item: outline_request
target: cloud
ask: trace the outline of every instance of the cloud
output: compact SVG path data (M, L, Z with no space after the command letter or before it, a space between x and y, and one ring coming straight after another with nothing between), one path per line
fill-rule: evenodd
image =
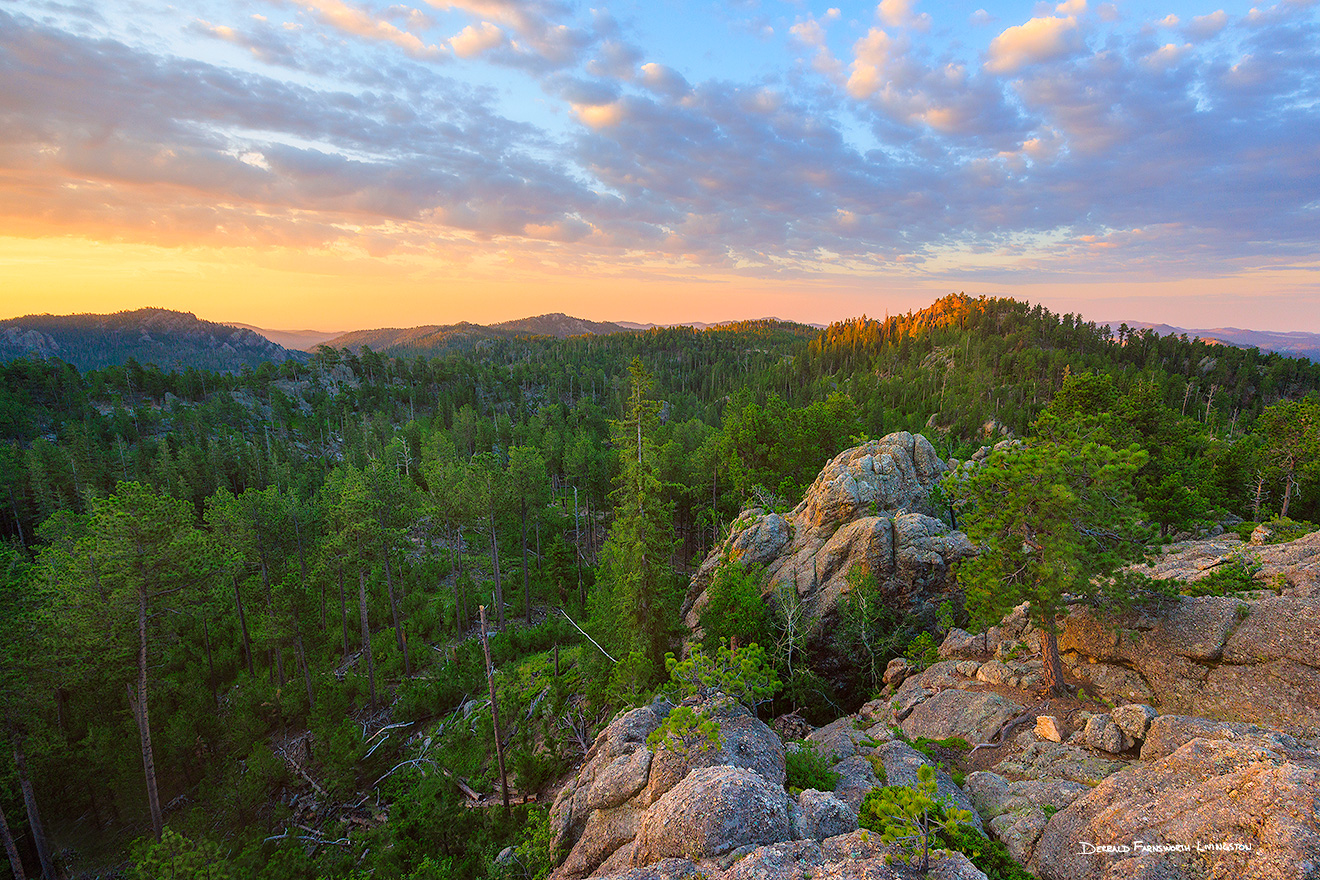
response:
M1145 56L1144 63L1151 68L1160 70L1177 65L1192 52L1192 45L1188 43L1178 46L1171 43L1165 45Z
M393 77L396 93L323 90L177 58L151 56L117 42L72 36L0 12L0 55L12 90L0 111L5 122L0 140L0 179L24 179L24 188L0 188L0 225L11 232L89 228L116 239L173 244L181 242L323 244L343 236L350 225L421 222L442 215L475 235L521 235L529 225L551 227L590 209L597 197L559 165L530 157L541 139L532 129L489 113L486 96L433 74L410 88L405 78Z
M642 65L640 80L648 89L671 98L678 98L690 91L690 86L684 77L674 69L658 63L653 62Z
M982 8L977 10L969 16L968 22L974 26L986 26L999 20L998 18Z
M929 14L923 13L919 15L914 14L912 8L917 0L881 0L877 8L877 14L881 21L893 28L911 28L922 31L929 30L931 19Z
M272 27L264 16L253 16L250 29L243 31L231 26L215 24L202 19L194 19L185 27L188 32L223 41L247 50L257 59L265 63L292 67L297 66L297 60L288 38L288 29Z
M987 51L985 69L997 73L1013 73L1029 65L1062 59L1079 51L1082 45L1076 17L1070 16L1034 18L1021 25L1010 27L993 39Z
M622 102L617 101L606 104L571 104L574 115L590 129L600 129L618 125L623 119L626 111Z
M318 20L350 35L391 43L418 57L437 57L441 51L434 45L427 45L417 36L400 28L386 20L374 18L361 9L338 0L294 0L299 6L316 16Z
M680 264L690 277L809 278L842 273L967 271L1000 278L1132 275L1161 278L1312 259L1320 231L1315 153L1320 121L1310 97L1320 91L1320 31L1312 7L1279 6L1206 45L1191 37L1196 18L1160 33L1148 20L1110 26L1080 4L1041 3L1037 18L999 33L981 63L951 37L876 23L828 55L842 18L831 11L800 21L792 39L829 72L823 82L798 58L707 79L603 14L539 0L445 4L444 65L400 47L399 34L430 38L407 8L322 3L291 27L239 15L191 21L176 11L178 55L98 27L60 27L0 10L0 228L12 235L77 235L182 246L323 248L376 254L433 253L440 247L493 264L511 254L526 265L603 274L665 272ZM300 68L296 74L259 67L229 45Z
M853 47L854 59L850 66L850 74L847 84L848 91L854 98L861 99L869 98L882 88L890 78L889 74L903 51L885 31L878 28L871 28L865 37L858 40Z
M829 49L826 31L821 21L809 16L806 20L797 22L789 28L790 33L801 45L814 50L813 69L832 79L841 78L842 66ZM840 12L834 8L830 8L822 19L827 22L837 20Z
M506 45L489 52L489 60L512 67L541 72L566 68L577 63L582 54L597 40L592 31L582 27L563 23L573 19L573 8L556 0L428 0L429 6L444 11L457 10L468 14L482 22L500 25L513 36ZM607 14L593 9L593 23L600 27L602 36L611 36L616 27Z
M1187 37L1196 40L1203 40L1208 39L1218 34L1228 25L1228 15L1221 9L1210 14L1194 17L1183 30Z
M469 25L447 41L454 54L461 58L471 58L505 44L506 39L502 30L492 23L482 21L479 26Z

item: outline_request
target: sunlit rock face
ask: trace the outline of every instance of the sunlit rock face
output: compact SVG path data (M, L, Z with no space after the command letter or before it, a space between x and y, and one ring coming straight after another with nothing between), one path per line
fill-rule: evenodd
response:
M951 565L974 552L966 537L932 516L931 491L947 468L925 437L901 431L842 452L827 463L795 509L782 514L755 508L742 512L724 543L709 555L690 582L683 608L685 623L695 631L708 600L706 591L723 559L765 571L762 592L768 601L781 601L794 593L804 608L810 648L825 675L848 661L834 649L829 636L853 570L874 575L885 603L900 613L913 611L955 588Z

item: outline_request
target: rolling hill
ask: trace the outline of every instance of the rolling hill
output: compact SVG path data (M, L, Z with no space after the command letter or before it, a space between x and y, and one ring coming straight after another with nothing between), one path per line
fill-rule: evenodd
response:
M1231 345L1242 348L1256 347L1265 352L1273 351L1291 357L1303 357L1320 363L1320 334L1300 331L1267 331L1243 329L1230 327L1209 329L1186 329L1160 323L1110 321L1105 323L1114 331L1124 322L1133 330L1150 329L1162 336L1184 334L1191 338L1199 338L1207 343Z
M251 330L200 320L194 314L155 308L146 308L109 314L32 315L0 321L0 361L23 357L60 358L82 371L126 363L129 358L166 369L183 370L192 367L232 373L267 362L281 363L290 358L305 359L307 355L286 349Z

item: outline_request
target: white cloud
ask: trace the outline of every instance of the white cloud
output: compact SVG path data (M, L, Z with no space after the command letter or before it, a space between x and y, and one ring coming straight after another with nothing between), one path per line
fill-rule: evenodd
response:
M929 14L923 13L917 16L913 12L914 0L881 0L877 7L877 16L888 26L894 28L912 28L923 31L929 28L931 21Z
M1012 73L1028 65L1060 59L1076 52L1081 46L1077 20L1074 16L1034 18L1021 25L1010 27L994 38L987 51L986 69L995 73Z
M1207 39L1214 36L1224 29L1228 22L1228 15L1222 9L1206 15L1194 17L1185 29L1185 33L1189 38L1197 40Z
M1189 42L1179 46L1170 43L1163 46L1155 51L1150 53L1143 58L1143 63L1151 68L1162 70L1177 65L1193 48Z
M447 41L454 54L461 58L470 58L504 44L506 39L502 30L492 23L483 21L477 26L469 25Z
M841 78L842 65L833 55L829 48L825 29L819 20L809 17L790 27L790 32L797 41L808 48L814 49L813 66L816 70L832 79ZM838 16L829 13L837 13L837 9L831 8L824 17L825 22L836 20Z
M641 83L654 92L673 98L680 97L689 91L690 87L684 77L675 70L662 64L652 62L641 65Z
M851 73L847 82L848 92L855 98L862 100L870 97L883 87L889 78L887 71L891 64L896 53L895 41L883 29L871 28L866 36L858 40L853 47L854 59L850 66Z

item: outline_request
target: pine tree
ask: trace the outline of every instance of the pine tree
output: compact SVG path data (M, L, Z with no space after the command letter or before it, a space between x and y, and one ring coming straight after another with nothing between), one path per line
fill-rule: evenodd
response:
M1009 610L1028 600L1030 617L1042 632L1043 684L1056 694L1064 690L1057 640L1059 621L1070 603L1088 599L1099 602L1102 581L1122 565L1145 557L1144 534L1132 488L1133 476L1146 460L1146 453L1135 446L1124 449L1077 441L1061 444L1038 440L1021 447L1004 449L991 454L980 466L964 466L944 479L945 492L963 502L963 519L968 537L977 545L980 554L959 564L958 575L975 623L987 626L998 622Z
M630 366L631 385L624 418L612 424L615 445L620 455L620 471L613 496L616 506L615 518L602 552L601 573L592 614L601 625L611 631L620 657L637 650L651 663L657 677L664 668L664 658L678 623L679 592L670 559L675 547L671 508L662 501L652 439L660 404L648 398L653 378L635 357Z

